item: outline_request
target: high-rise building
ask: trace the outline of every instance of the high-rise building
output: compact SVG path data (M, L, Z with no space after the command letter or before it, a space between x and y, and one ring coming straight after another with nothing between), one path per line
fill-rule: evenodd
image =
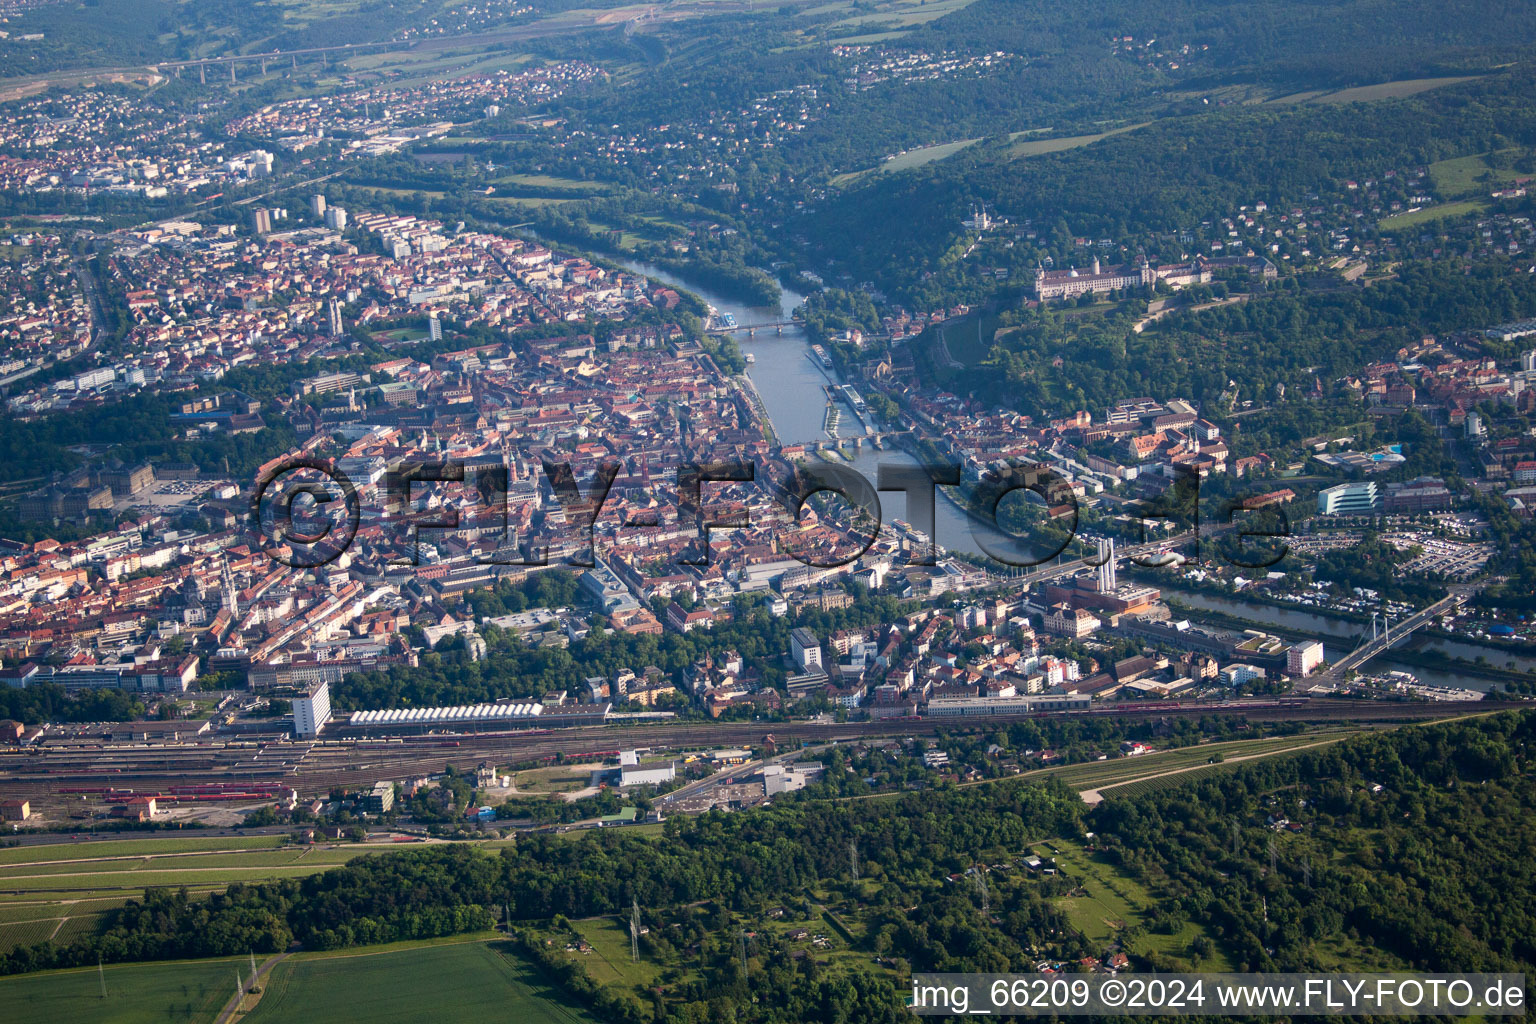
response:
M442 331L440 317L434 311L429 317L429 340L435 342L442 340Z
M271 232L271 215L269 210L265 208L257 208L252 211L251 218L252 230L259 235L264 235Z
M810 672L813 666L820 669L823 663L821 645L812 632L804 627L798 627L791 631L791 651L793 659L802 672Z
M342 318L341 304L337 298L333 297L328 302L328 332L331 337L340 337L344 332L344 326Z
M317 736L331 717L331 706L328 683L321 681L313 685L307 696L295 698L292 703L295 736L311 738Z
M313 214L319 218L324 218L327 208L325 196L317 194L311 197L310 202L310 207Z
M1521 360L1521 368L1525 371L1536 371L1536 348L1522 353Z
M339 207L331 207L326 209L323 215L325 227L338 231L342 231L346 228L348 219L346 209Z
M1287 672L1293 676L1306 677L1324 661L1324 645L1317 641L1302 641L1291 647L1287 653Z

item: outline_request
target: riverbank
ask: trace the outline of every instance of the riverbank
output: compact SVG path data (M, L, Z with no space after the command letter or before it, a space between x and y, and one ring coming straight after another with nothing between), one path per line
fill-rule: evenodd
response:
M1383 659L1399 665L1429 669L1457 676L1468 676L1492 682L1515 683L1529 686L1536 683L1536 676L1527 673L1474 662L1435 651L1416 649L1412 647L1393 648ZM1216 610L1188 605L1164 589L1163 602L1177 613L1197 620L1201 623L1229 629L1262 631L1289 640L1317 639L1315 633L1261 620L1245 618ZM1349 634L1333 634L1333 639L1349 641Z

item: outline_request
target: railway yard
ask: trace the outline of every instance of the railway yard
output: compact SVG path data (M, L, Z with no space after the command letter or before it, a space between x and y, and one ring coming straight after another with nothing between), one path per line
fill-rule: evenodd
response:
M215 738L161 744L68 742L0 752L0 798L55 802L77 796L113 799L149 795L169 804L247 796L260 803L275 787L290 788L307 798L381 781L405 781L442 772L447 764L469 769L480 763L528 765L559 760L574 762L612 758L619 750L682 751L758 745L770 733L780 748L882 737L919 736L993 726L1028 716L997 715L975 720L892 719L849 723L792 722L694 723L579 727L487 733L443 733L391 738L298 741L286 738L223 740ZM1354 701L1321 697L1206 703L1156 702L1059 714L1153 718L1198 718L1212 715L1239 716L1255 721L1395 723L1488 712L1504 706L1493 701L1459 706L1433 703Z

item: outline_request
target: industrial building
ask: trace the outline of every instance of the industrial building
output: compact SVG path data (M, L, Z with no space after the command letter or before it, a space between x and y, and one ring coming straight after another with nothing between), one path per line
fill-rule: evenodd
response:
M659 785L671 782L675 779L675 765L671 762L646 766L640 765L637 751L620 751L619 758L619 786L623 788L639 785Z
M1046 712L1086 710L1091 706L1091 697L1078 694L1050 694L1008 698L960 697L944 697L931 699L926 706L925 714L930 717L981 717L995 715L1016 715Z
M476 732L523 728L540 728L604 724L611 714L612 703L556 706L527 701L502 701L493 703L447 707L355 711L336 730L341 736L417 734L436 731Z

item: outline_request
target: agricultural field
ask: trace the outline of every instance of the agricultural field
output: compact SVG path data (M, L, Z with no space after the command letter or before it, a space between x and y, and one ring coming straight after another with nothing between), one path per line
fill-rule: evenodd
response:
M432 1024L476 1024L488 1020L514 1019L524 1024L586 1024L593 1018L572 1006L530 965L499 943L477 941L308 956L301 954L277 964L267 978L261 999L241 1020L253 1024L309 1024L315 1020L335 1024L409 1024L431 1020Z
M387 78L390 87L407 87L441 79L488 73L500 70L517 71L533 60L530 54L500 52L494 48L471 48L451 51L387 51L352 56L346 62L346 68L363 75L376 74Z
M960 10L969 5L973 0L891 0L891 2L855 6L850 3L833 3L812 8L804 12L806 16L822 16L846 11L851 15L824 26L818 26L816 31L830 38L838 38L860 28L877 27L894 31L903 30L932 21Z
M186 886L190 892L201 894L222 890L232 883L308 876L367 854L394 847L384 845L280 846L282 836L149 839L23 847L0 851L0 951L47 940L64 942L99 930L109 912L149 886Z
M248 973L247 961L240 959L209 960L118 965L46 972L0 979L0 1005L6 1006L6 1024L178 1024L208 1024L234 992L236 970Z

